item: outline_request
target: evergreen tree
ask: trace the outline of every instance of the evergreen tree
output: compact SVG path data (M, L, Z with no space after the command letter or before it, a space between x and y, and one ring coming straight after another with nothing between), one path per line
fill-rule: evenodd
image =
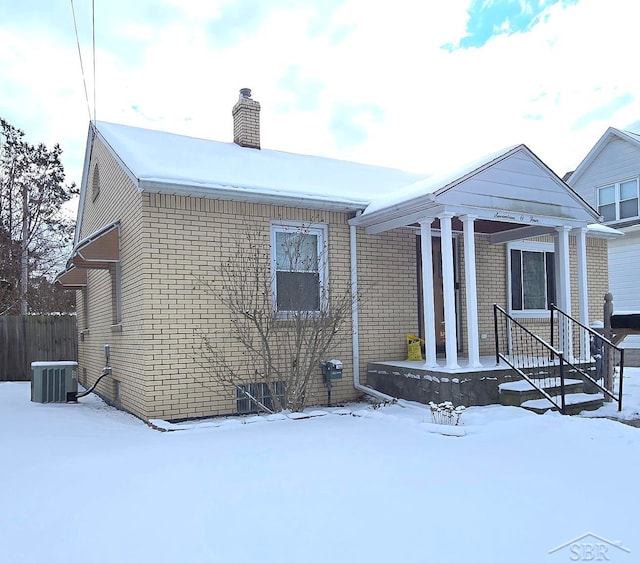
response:
M57 143L51 150L43 144L31 145L24 140L25 133L0 117L0 314L26 314L41 309L42 292L51 291L52 296L56 295L50 283L43 288L42 278L50 279L60 267L73 236L74 222L63 214L62 205L79 193L75 184L65 185L64 169L60 159L62 151ZM52 311L68 310L68 300L63 300L58 303L49 301ZM30 296L35 302L36 295L40 306L30 307Z

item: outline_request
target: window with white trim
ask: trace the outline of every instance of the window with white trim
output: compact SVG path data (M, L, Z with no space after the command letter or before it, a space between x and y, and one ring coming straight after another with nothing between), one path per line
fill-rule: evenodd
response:
M598 206L598 211L603 218L604 222L610 222L639 217L639 186L638 177L612 184L598 188L597 192Z
M323 310L325 306L325 292L327 276L326 269L326 225L291 223L278 222L271 225L271 242L274 304L277 311L284 314L298 312L315 312Z
M510 288L509 301L510 311L517 316L542 316L547 314L550 304L555 302L555 259L552 244L529 242L531 243L513 243L508 246L509 288Z

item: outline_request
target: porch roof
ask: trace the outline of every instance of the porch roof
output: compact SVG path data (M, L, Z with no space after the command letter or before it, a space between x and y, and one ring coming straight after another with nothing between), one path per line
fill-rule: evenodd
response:
M83 268L77 268L71 264L61 273L56 278L55 283L67 289L74 289L78 290L87 286L87 269Z
M456 216L471 215L478 219L476 232L495 233L526 227L526 236L534 236L550 231L557 226L584 227L599 220L598 212L594 209L548 167L525 145L517 145L495 153L451 173L425 179L373 201L362 214L351 220L351 224L365 227L367 232L374 233L411 225L424 220L434 220L441 214L448 213Z
M78 242L75 246L67 263L65 270L56 276L55 283L67 289L80 289L87 285L87 269L107 269L119 262L120 258L119 244L120 222L115 222L105 226Z
M108 268L120 259L119 246L119 222L115 222L102 228L80 241L75 247L70 260L75 267L82 268L86 268L101 269Z

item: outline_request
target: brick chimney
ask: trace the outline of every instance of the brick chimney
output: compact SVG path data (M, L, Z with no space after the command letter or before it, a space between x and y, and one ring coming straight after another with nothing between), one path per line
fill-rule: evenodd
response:
M259 119L260 107L259 103L251 98L251 90L243 87L240 91L239 100L234 106L232 111L234 130L234 143L243 147L260 149L260 123Z

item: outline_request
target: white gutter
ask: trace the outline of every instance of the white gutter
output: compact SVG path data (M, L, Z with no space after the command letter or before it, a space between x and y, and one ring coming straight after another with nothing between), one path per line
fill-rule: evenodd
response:
M340 212L352 212L368 205L371 201L367 201L336 197L332 199L316 194L293 193L270 188L257 188L252 186L228 185L217 183L198 184L193 181L180 179L168 180L149 178L139 178L139 190L154 193L183 196L187 196L253 203L261 203L271 205L280 205Z
M379 400L397 402L398 399L360 384L359 373L359 335L358 312L358 287L356 243L356 225L350 225L350 250L351 272L352 326L352 351L353 373L353 384L355 389L361 392L369 395ZM358 211L358 215L362 212Z

